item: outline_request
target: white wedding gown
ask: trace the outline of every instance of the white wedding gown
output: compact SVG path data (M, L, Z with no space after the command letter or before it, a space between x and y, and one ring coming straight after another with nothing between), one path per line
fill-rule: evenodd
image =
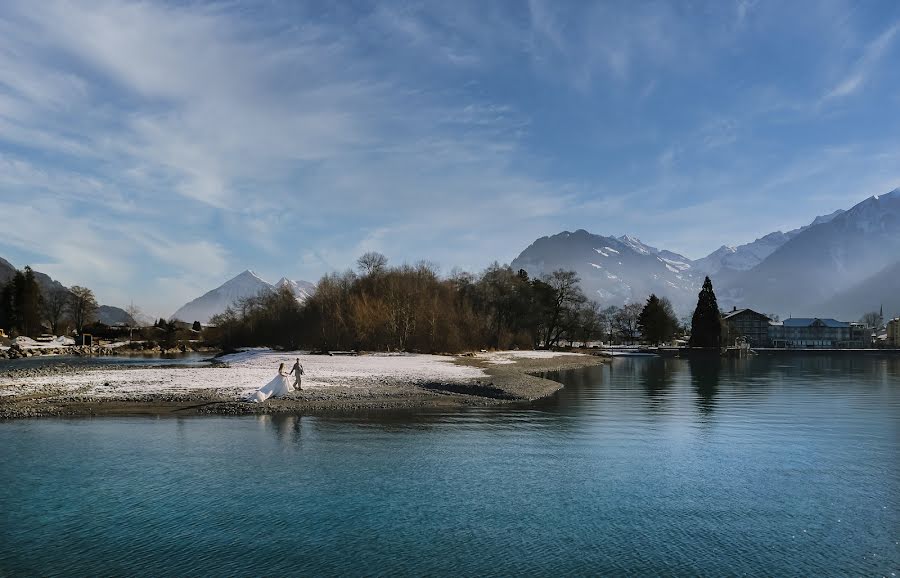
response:
M248 401L255 402L262 402L272 397L281 397L296 390L291 384L289 375L279 374L267 384L257 390L249 395Z

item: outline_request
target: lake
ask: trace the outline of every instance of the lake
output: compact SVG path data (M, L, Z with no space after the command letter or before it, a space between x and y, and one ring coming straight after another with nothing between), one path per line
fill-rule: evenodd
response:
M841 575L894 576L900 572L900 358L797 355L736 360L621 358L609 365L557 374L567 385L558 395L530 407L469 409L451 412L351 413L330 416L50 419L0 422L0 575L111 574L180 575L476 575Z

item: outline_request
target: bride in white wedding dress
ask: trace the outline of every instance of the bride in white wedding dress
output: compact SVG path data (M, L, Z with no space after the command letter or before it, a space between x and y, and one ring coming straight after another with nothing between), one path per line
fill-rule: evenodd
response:
M284 372L284 363L281 363L278 370L278 375L268 383L249 395L248 401L255 402L262 402L272 397L281 397L287 394L295 391L294 387L291 385L289 377Z

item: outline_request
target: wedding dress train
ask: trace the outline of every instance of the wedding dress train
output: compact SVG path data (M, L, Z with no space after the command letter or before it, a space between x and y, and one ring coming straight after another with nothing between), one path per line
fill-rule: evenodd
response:
M279 374L267 384L263 386L249 396L247 401L256 402L262 402L272 397L281 397L287 394L295 391L294 387L291 385L289 376Z

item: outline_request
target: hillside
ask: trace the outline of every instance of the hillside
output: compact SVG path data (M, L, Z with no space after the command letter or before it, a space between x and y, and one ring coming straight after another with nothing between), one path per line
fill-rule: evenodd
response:
M693 273L690 260L676 253L662 250L644 244L632 237L606 237L578 230L538 239L523 251L510 265L515 269L523 269L531 276L538 276L560 268L576 271L581 279L582 288L588 297L604 304L620 305L631 302L645 300L650 293L668 297L678 309L685 310L695 299L699 285Z

